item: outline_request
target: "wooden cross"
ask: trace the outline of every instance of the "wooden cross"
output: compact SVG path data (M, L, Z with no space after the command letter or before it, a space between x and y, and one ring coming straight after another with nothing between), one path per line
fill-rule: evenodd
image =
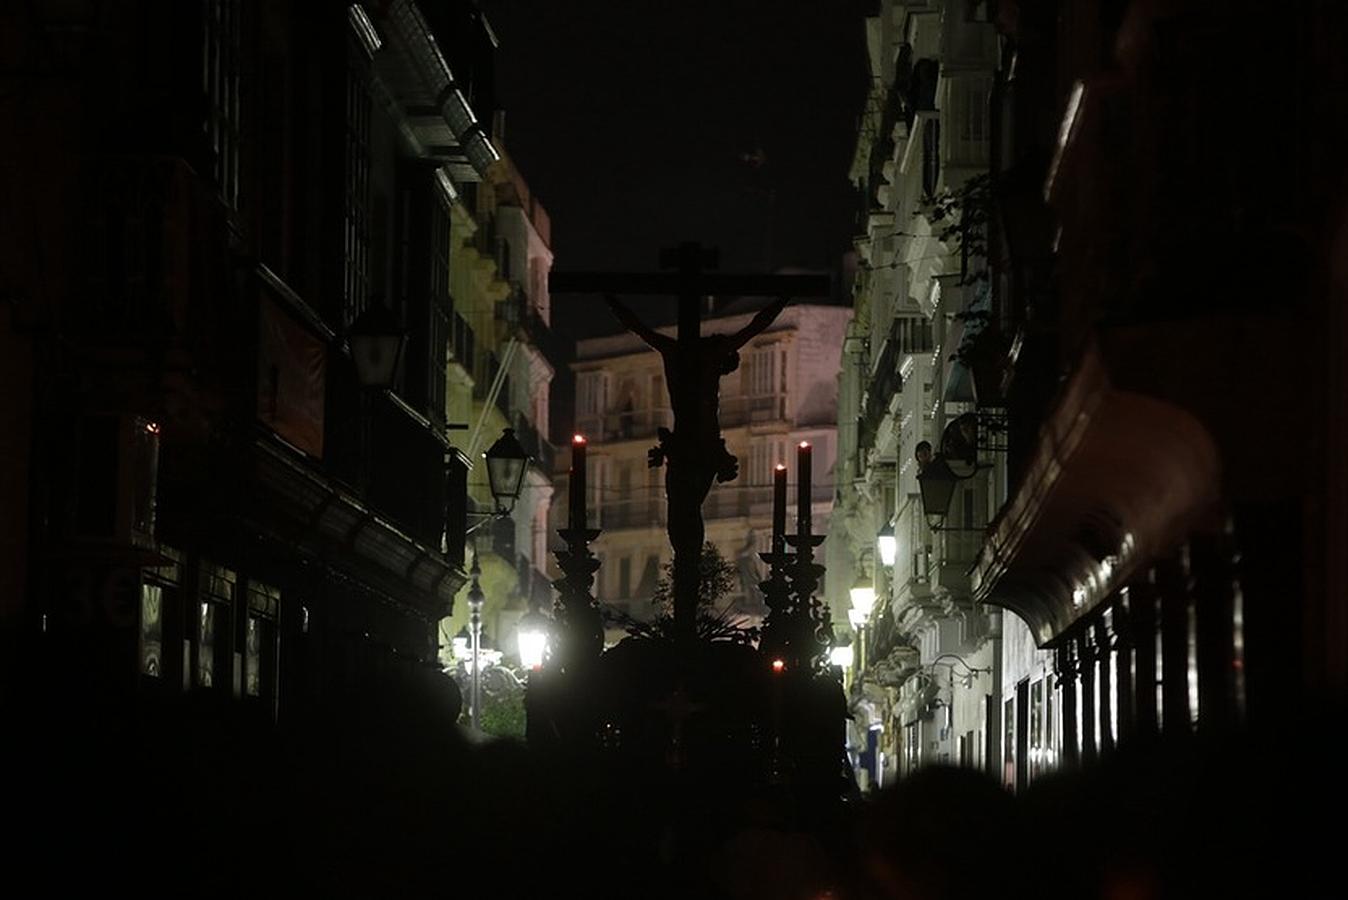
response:
M661 252L662 273L551 273L551 293L635 294L675 296L678 302L677 337L673 341L644 326L615 301L614 308L621 321L659 351L664 359L674 419L674 432L661 434L661 445L651 459L668 461L666 480L669 534L674 553L674 635L683 642L695 638L700 556L704 532L701 507L713 478L728 480L734 477L732 456L728 465L718 465L727 455L723 447L707 446L720 436L704 432L708 424L715 428L715 393L720 375L707 363L713 351L731 360L738 346L768 325L781 306L762 311L740 334L725 337L715 350L705 347L701 334L700 303L703 296L764 296L780 298L829 296L831 285L828 275L769 275L713 273L718 264L718 252L695 243L685 243Z

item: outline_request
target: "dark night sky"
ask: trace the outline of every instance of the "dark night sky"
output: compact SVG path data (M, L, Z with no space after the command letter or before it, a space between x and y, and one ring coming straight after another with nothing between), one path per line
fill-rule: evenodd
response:
M482 4L500 38L498 100L506 111L505 145L552 216L557 269L657 269L659 248L686 239L720 247L722 271L760 271L769 266L836 267L853 234L856 202L847 174L866 83L863 26L866 0L488 0ZM567 318L555 304L554 322L563 333L613 330L607 316L586 303L587 315ZM757 150L767 161L757 169L740 158Z

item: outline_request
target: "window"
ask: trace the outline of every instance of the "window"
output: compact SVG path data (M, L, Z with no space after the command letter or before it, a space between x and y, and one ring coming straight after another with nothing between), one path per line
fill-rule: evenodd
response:
M1033 682L1030 687L1029 698L1029 737L1030 755L1029 764L1031 781L1046 768L1046 746L1044 721L1045 701L1044 683L1042 679Z
M923 148L922 186L925 195L929 197L934 196L938 186L940 170L940 150L939 119L928 119L924 124L922 139Z
M452 310L449 286L450 280L450 218L443 205L437 201L431 203L430 265L431 313L428 371L430 380L429 390L430 408L434 419L443 420L447 414L446 370Z
M280 596L279 589L261 583L250 581L248 585L248 607L244 643L244 696L270 701L275 696L277 660L277 620Z
M347 72L345 123L345 183L343 235L344 269L343 298L343 324L349 327L364 309L368 301L370 224L369 218L370 172L371 100L365 83L364 66L353 47Z
M743 380L744 394L748 398L751 417L757 419L784 418L784 404L786 367L786 352L784 348L772 344L755 348L748 354Z
M988 93L981 85L969 84L961 84L959 90L959 104L961 111L959 126L959 135L962 142L981 142L988 138L987 115Z
M773 481L773 470L776 464L786 462L786 452L785 443L780 440L758 439L751 444L746 475L746 485L750 487L772 486Z
M167 560L166 565L145 570L140 592L138 647L139 672L146 677L161 679L165 677L166 661L164 653L165 635L165 612L176 600L181 577L180 555L171 548L161 545L159 553Z
M157 678L162 675L162 647L163 643L162 590L160 585L147 582L141 584L139 651L141 673L149 677Z
M931 352L934 347L932 325L931 320L921 316L904 316L896 319L894 326L896 339L901 352L911 354Z
M1014 790L1016 786L1015 782L1016 762L1015 755L1016 739L1015 720L1016 710L1014 698L1005 700L1004 706L1003 729L1003 784L1009 790Z
M1057 755L1060 745L1060 730L1057 709L1058 686L1054 676L1051 674L1045 677L1044 704L1044 717L1045 721L1044 730L1045 748L1044 759L1042 768L1046 770L1055 766L1057 762Z
M240 44L240 0L205 0L203 7L202 89L207 109L203 128L210 157L208 161L211 176L221 197L229 207L236 208L239 200Z
M232 571L203 561L200 572L199 601L197 605L194 649L193 682L198 688L230 690L232 668L230 632L236 577Z
M579 417L597 417L606 412L608 400L608 375L604 372L582 372L577 375L577 411Z

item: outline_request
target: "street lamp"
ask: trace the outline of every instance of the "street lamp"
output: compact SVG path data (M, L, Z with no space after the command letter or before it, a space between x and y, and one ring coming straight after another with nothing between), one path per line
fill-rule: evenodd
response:
M849 611L849 619L857 635L857 641L860 646L858 670L864 670L865 665L866 629L875 606L876 596L874 585L863 567L849 593L852 607Z
M470 571L471 582L467 598L470 612L471 694L471 720L473 728L480 731L481 717L481 636L482 610L485 598L480 585L480 576L481 572L477 550L474 545L473 560Z
M924 513L932 530L981 531L977 528L946 528L941 524L947 515L958 482L973 478L979 470L989 466L977 462L978 440L978 417L973 413L966 413L959 416L947 425L942 434L940 452L933 455L931 443L920 441L914 449L914 457L919 467L917 478Z
M864 572L859 575L857 580L849 592L852 608L858 612L863 621L868 621L875 605L876 599L876 592L873 584Z
M468 658L471 640L467 626L464 626L451 640L452 653L455 660L462 661Z
M897 541L895 533L894 523L890 519L877 535L877 546L882 564L887 567L894 567L897 555Z
M847 670L852 668L854 661L854 649L850 641L844 643L840 643L831 648L830 653L830 661L831 665Z
M522 666L532 672L541 669L547 653L550 621L537 610L536 606L531 603L529 611L520 620L517 627L517 635L519 655Z
M392 388L401 353L406 340L406 332L395 314L380 302L373 302L351 324L347 336L359 383L368 388Z
M493 445L484 452L490 491L496 504L497 513L504 516L511 511L521 492L530 457L518 440L513 429L507 427Z

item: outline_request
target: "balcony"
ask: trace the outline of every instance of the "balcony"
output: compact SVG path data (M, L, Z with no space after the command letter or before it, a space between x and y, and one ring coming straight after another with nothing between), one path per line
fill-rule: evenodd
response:
M983 536L982 530L965 531L941 530L933 533L932 552L930 574L930 585L933 592L939 591L955 597L967 596L970 589L970 573L982 548Z
M577 430L594 440L603 441L654 439L660 427L673 428L672 410L662 407L641 410L613 411L600 415L578 416L577 421Z
M450 359L463 367L465 371L471 373L475 371L476 358L475 335L474 331L465 318L455 311L451 317L449 324L450 330Z
M606 502L600 507L598 527L608 530L629 529L664 528L666 523L666 506L663 488L642 487L631 491L629 496L619 500Z
M568 358L567 348L539 313L537 308L519 284L514 284L510 296L496 304L496 316L516 330L521 341L537 348L548 361L556 367L564 365Z
M488 351L484 354L479 354L476 359L477 365L474 370L473 400L486 402L493 386L502 370L499 361L494 352ZM494 400L496 407L508 420L510 416L510 376L506 374L501 377L501 383Z
M895 320L881 348L864 395L861 421L859 425L858 448L863 452L873 446L879 425L888 412L894 397L902 390L903 380L900 369L903 355L899 338L898 327L901 320Z
M545 436L541 435L531 423L521 416L517 416L514 428L518 439L525 450L535 462L536 467L550 477L556 471L557 459L557 448Z

